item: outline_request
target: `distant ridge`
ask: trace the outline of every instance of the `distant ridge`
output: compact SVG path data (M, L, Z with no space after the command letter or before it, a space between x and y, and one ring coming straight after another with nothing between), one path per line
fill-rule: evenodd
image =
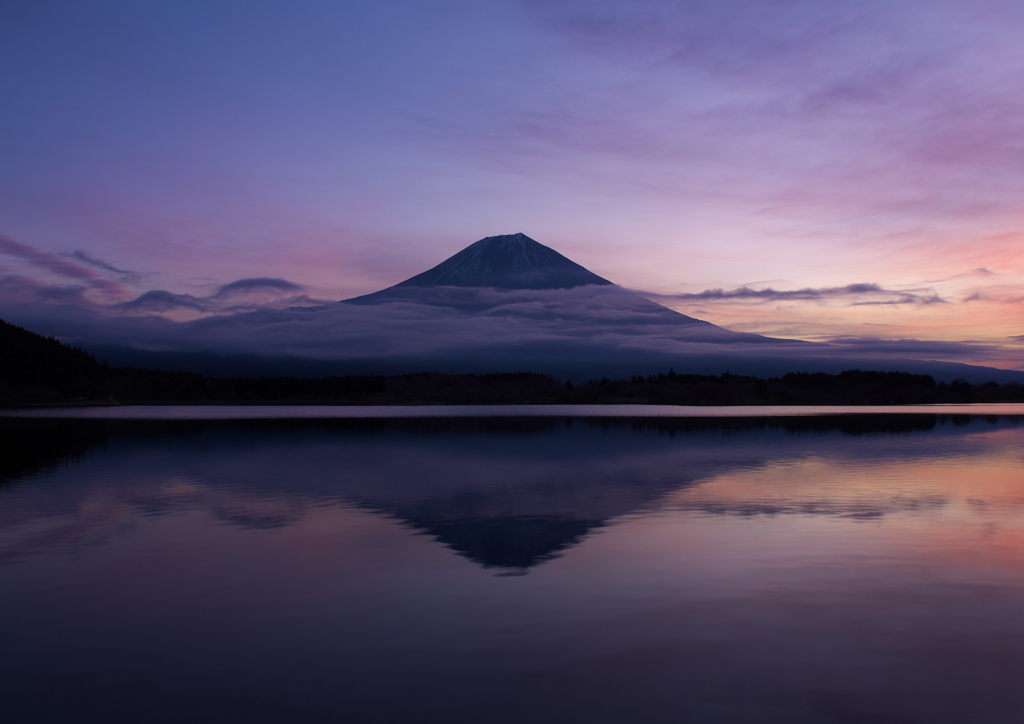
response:
M611 285L612 283L522 233L487 237L476 242L432 268L396 285L391 288L448 286L461 287L486 287L508 289L566 289L589 285Z

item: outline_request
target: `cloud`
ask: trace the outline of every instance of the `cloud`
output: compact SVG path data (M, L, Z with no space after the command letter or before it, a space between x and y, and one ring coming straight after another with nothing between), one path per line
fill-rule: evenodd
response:
M120 275L123 280L130 281L136 284L144 276L140 273L121 269L101 259L95 257L82 250L77 250L70 252L62 252L61 256L73 258L91 266L102 270Z
M602 183L632 184L646 196L662 192L677 210L681 202L696 211L710 199L733 199L748 218L772 207L801 220L806 229L817 218L838 218L895 233L948 232L942 222L955 217L989 226L993 219L1015 219L1022 186L1018 170L1023 159L1016 123L1024 109L1015 79L1023 66L1015 48L1023 11L1009 3L975 9L960 1L858 2L715 0L520 0L533 22L602 73L589 75L564 95L572 100L531 104L525 109L502 109L503 117L476 127L505 130L480 146L491 156L506 147L508 164L575 154L549 170L586 169L581 176L602 174ZM590 157L618 155L618 163L584 165ZM835 228L825 223L818 229L828 235ZM635 177L628 160L639 164ZM466 137L479 131L466 127Z
M1015 336L1012 336L1007 338L1016 342L1024 343L1024 335L1019 335Z
M0 276L0 286L3 290L3 302L9 305L72 305L86 309L97 309L101 307L85 297L88 287L82 284L61 285L43 283L29 277L11 273Z
M98 276L92 271L26 244L21 243L0 234L0 252L23 260L36 267L62 277L85 281L95 280Z
M62 279L74 280L75 284L46 283L21 275L11 273L4 277L3 301L17 304L49 302L63 304L77 303L85 308L100 310L105 307L85 295L90 290L100 291L108 298L122 299L130 293L124 284L103 277L96 269L119 275L123 281L137 282L145 275L117 267L82 250L54 255L0 234L0 253L19 259L32 267ZM325 303L302 294L305 287L281 278L260 277L240 279L220 286L207 297L159 289L147 291L133 299L111 303L106 309L110 311L157 314L178 310L186 310L206 314L250 311L265 307L308 306Z
M1024 295L1014 294L1003 294L991 291L984 292L976 292L964 298L963 302L967 303L972 302L987 302L999 304L1018 304L1024 301Z
M970 277L982 277L986 278L1000 275L984 267L979 267L972 270L940 279L928 280L924 283L940 283Z
M875 520L891 514L932 510L937 511L948 505L948 500L938 496L927 496L920 498L910 498L894 495L891 499L871 499L851 501L829 500L751 502L741 501L686 501L673 505L673 509L699 512L707 515L724 516L733 515L747 517L756 515L775 516L783 515L818 516L867 520Z
M213 296L215 298L220 298L237 295L238 293L256 290L265 291L298 292L304 289L304 286L283 279L262 277L258 278L245 278L221 286Z
M184 293L175 293L165 290L150 290L136 298L118 305L118 309L131 312L162 313L174 310L190 310L203 313L236 313L265 308L276 308L294 306L309 306L323 304L324 300L315 300L298 293L306 289L301 285L279 278L245 278L220 286L209 296L200 296Z
M857 283L840 287L806 288L795 290L777 290L773 288L755 289L745 286L730 290L715 288L696 293L665 294L637 290L643 296L686 302L719 302L742 301L768 302L789 301L820 301L832 299L847 299L868 296L889 296L895 299L863 301L851 301L851 306L887 304L891 305L910 304L925 304L946 303L943 299L933 292L927 295L914 291L889 290L873 283Z
M208 307L203 300L192 295L186 294L177 294L164 290L150 290L136 298L118 305L120 309L131 311L138 311L154 313L165 312L174 309L192 309L198 311L207 311Z
M991 343L972 341L953 341L906 339L888 339L873 337L861 337L841 336L828 339L829 344L875 353L898 354L918 357L927 356L948 359L975 359L981 356L1016 358L1020 356Z
M43 251L0 234L0 253L15 257L38 269L62 278L75 280L90 288L114 297L124 297L128 292L122 284L104 278L93 270L67 260L58 255Z
M854 302L851 306L891 305L895 305L916 304L920 305L947 304L948 302L937 295L926 297L908 293L898 293L901 295L897 299L891 300Z

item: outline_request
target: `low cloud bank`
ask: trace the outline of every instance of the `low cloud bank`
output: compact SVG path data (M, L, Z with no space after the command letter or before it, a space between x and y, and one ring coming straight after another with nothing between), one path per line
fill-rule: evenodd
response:
M621 288L592 286L565 290L515 291L491 289L437 289L421 296L397 297L379 304L332 303L314 307L274 309L221 314L178 323L152 313L109 317L74 303L0 308L7 321L98 351L103 358L119 364L175 365L211 373L210 360L232 361L215 368L217 374L312 374L389 373L423 371L540 371L571 378L648 374L668 370L772 376L791 371L839 371L852 368L899 369L936 375L939 379L972 378L984 381L1001 371L949 363L977 359L980 351L992 355L997 348L971 343L839 338L826 345L774 339L728 331L674 312ZM256 280L225 286L208 297L184 300L204 306L253 290L294 291L285 280ZM150 292L145 303L158 306L166 300ZM922 358L948 361L923 363ZM168 304L184 303L177 297Z

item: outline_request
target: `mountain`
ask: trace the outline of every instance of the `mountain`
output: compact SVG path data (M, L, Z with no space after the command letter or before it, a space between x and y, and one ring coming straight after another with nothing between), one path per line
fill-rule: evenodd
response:
M767 378L791 372L839 373L845 370L905 371L947 381L961 378L973 383L1023 381L1024 373L909 357L903 346L835 345L773 338L734 331L679 313L617 285L521 233L483 238L432 268L378 292L315 307L267 308L249 312L222 314L179 323L158 317L88 316L87 311L38 329L89 349L109 364L237 376L318 376L363 374L537 372L575 381L601 377L616 378L662 373L670 370L699 374L733 373Z
M422 305L445 308L462 313L532 323L539 333L554 323L568 330L576 327L574 334L578 339L597 324L609 332L629 324L635 337L647 331L693 342L741 342L755 344L766 342L787 345L803 343L786 340L776 340L754 334L734 332L674 311L618 286L522 233L485 237L427 271L380 291L346 300L342 304L367 305ZM499 337L503 325L496 319L492 337Z

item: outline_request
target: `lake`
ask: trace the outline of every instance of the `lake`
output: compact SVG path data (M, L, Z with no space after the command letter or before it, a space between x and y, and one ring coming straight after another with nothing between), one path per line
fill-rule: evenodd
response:
M1024 717L1024 405L898 408L532 408L140 407L5 411L0 419L0 717L11 722L565 722L1018 724Z

